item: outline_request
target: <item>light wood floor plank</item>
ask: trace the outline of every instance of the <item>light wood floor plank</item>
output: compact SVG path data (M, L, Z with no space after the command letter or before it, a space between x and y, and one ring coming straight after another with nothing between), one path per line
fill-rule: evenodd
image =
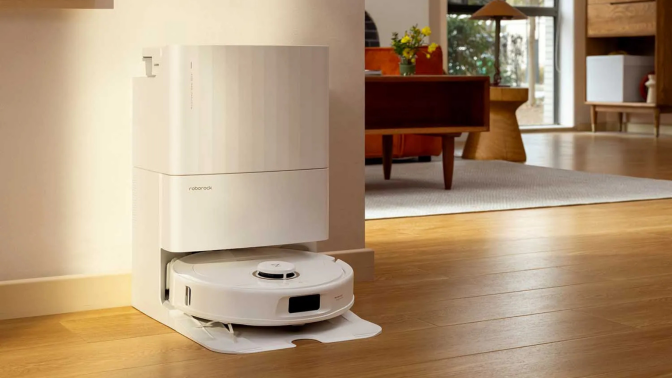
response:
M414 313L420 319L436 325L449 325L526 315L596 306L633 302L638 300L672 297L672 275L634 280L602 282L502 294L442 301L437 296L433 302L399 298L399 300L383 306L383 310L395 313ZM365 315L375 304L370 301L357 308L361 315Z
M632 256L610 259L605 259L599 260L591 264L576 264L565 268L574 271L593 275L604 280L618 280L638 278L672 274L672 257L666 250L666 246L660 245L659 251L666 251L662 255L650 255L638 253L637 249L632 250Z
M97 342L163 334L173 333L172 329L148 317L141 313L136 313L131 314L104 316L92 318L77 319L62 321L61 324L73 333L79 336L88 342Z
M622 371L618 372L611 372L603 374L593 375L584 378L672 378L672 365L663 363L663 366L657 366L647 367L644 372L639 368L631 370Z
M168 334L96 343L72 344L60 347L46 346L23 349L16 353L6 353L0 354L0 377L6 378L25 377L49 377L57 378L144 366L157 365L168 362L202 359L207 358L231 358L231 356L219 355L208 351L181 335L174 333Z
M84 339L69 330L60 323L63 321L85 319L95 319L102 316L112 316L116 315L123 316L127 314L134 314L138 312L130 307L112 309L98 310L64 314L18 319L5 320L0 322L0 353L16 349L22 349L49 345L55 348L61 344L84 343Z
M583 313L589 314L623 324L635 327L649 327L668 326L672 325L672 297L663 298L605 306L585 308L577 310Z
M459 276L451 278L437 278L433 280L425 280L407 283L403 278L399 281L391 279L380 282L375 281L358 285L355 293L362 302L370 302L374 305L378 303L397 302L405 299L412 302L444 300L498 294L579 284L602 281L597 274L573 271L567 268L548 268L505 273L471 276ZM434 277L433 273L421 270L423 276Z
M43 346L58 347L59 344L83 344L84 340L71 332L68 329L57 323L50 323L46 324L37 322L14 322L10 324L6 324L0 323L0 354L9 353L9 351Z
M557 377L585 377L599 375L609 377L626 372L635 374L652 370L661 371L661 364L667 368L672 366L672 329L668 328L653 331L616 334L499 351L448 359L444 359L418 364L409 364L400 368L392 367L357 375L362 378L405 377L444 378L492 378L509 377L524 378Z
M376 268L391 271L395 269L404 269L410 265L427 264L460 260L503 257L521 254L559 252L571 254L585 254L589 253L600 254L619 253L629 255L624 247L652 245L648 250L642 251L647 254L664 254L659 246L669 242L669 237L648 233L623 231L625 232L610 235L598 234L571 236L558 236L512 239L514 236L487 239L487 234L480 238L476 234L467 240L456 240L446 235L428 241L422 236L407 237L393 242L386 240L385 236L367 237L367 245L375 250L381 250L386 252L376 255ZM396 234L402 231L404 225L400 224L394 227L390 226L387 231ZM415 223L436 222L433 216ZM655 210L655 206L651 205L650 210ZM522 228L520 237L525 235ZM446 224L445 229L451 229ZM367 227L371 222L367 222Z
M621 247L618 248L612 245L594 250L584 250L579 253L563 252L564 253L551 252L528 254L520 254L482 259L475 259L443 262L437 261L430 263L413 265L417 268L449 277L462 276L471 276L545 268L575 265L582 266L607 262L617 265L623 262L616 259L621 258L628 258L633 261L638 257L648 257L647 252L659 251L659 254L653 255L661 261L666 257L666 249L669 245L669 241L650 243L629 246L627 250Z

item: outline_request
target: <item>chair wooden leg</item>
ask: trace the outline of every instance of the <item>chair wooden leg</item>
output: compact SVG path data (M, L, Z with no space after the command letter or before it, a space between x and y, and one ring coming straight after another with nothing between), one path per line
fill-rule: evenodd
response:
M393 146L393 135L382 135L383 145L383 166L384 176L385 180L389 180L391 175L392 160Z
M596 131L597 115L596 107L594 105L590 107L591 114L590 112L591 118L591 128L593 133L597 132Z
M619 132L623 132L623 117L624 113L620 112L618 114L617 112L618 118Z
M452 186L453 175L454 169L454 142L455 136L442 136L442 152L443 168L444 184L445 190L450 190Z

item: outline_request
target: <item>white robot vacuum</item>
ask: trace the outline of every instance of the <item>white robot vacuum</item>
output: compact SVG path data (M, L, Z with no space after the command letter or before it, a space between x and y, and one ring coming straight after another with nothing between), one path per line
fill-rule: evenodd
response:
M274 248L260 248L251 250L233 251L216 251L194 254L172 261L168 266L167 278L170 304L177 309L196 317L225 323L255 326L271 326L300 325L326 320L341 315L350 309L354 303L352 268L344 262L322 254Z
M144 50L145 76L133 79L133 262L132 303L137 309L213 351L228 353L249 353L294 347L293 339L313 339L328 343L371 337L381 332L380 327L358 317L349 310L354 304L352 268L343 261L315 251L316 242L329 238L329 103L328 48L321 46L169 46Z

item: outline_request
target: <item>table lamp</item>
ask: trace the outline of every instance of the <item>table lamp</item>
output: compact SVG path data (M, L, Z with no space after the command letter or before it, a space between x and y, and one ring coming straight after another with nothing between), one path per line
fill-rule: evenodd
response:
M495 73L492 86L500 86L501 79L500 66L500 36L501 28L500 24L501 20L516 20L527 19L527 16L520 11L514 8L505 1L503 0L492 0L472 15L470 19L473 20L494 20L496 25L495 36Z

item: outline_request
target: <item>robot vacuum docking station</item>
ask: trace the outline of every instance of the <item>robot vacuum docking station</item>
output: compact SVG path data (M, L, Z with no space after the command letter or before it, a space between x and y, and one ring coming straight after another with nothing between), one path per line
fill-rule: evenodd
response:
M350 309L354 304L352 268L345 262L323 254L271 246L302 245L328 239L329 197L329 106L328 47L321 46L167 46L143 50L145 76L133 79L133 266L132 303L135 308L211 350L226 353L249 353L294 347L294 339L313 339L326 343L373 337L382 331L380 327L356 316Z

